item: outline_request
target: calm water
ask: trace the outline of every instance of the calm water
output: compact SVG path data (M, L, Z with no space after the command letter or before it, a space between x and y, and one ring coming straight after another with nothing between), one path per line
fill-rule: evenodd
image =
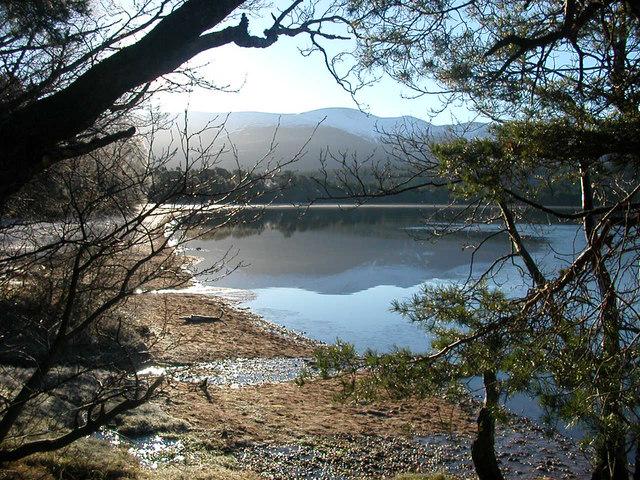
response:
M433 240L431 234L442 228L443 218L432 218L433 211L423 208L363 208L348 210L324 207L302 212L288 208L267 210L257 219L248 221L241 226L219 230L214 235L193 240L190 253L204 258L199 269L206 268L229 252L235 254L234 261L246 265L223 278L201 277L203 283L223 287L251 290L256 297L245 304L268 319L322 341L333 342L338 338L354 343L360 351L370 348L385 352L396 346L407 347L419 353L428 347L426 335L419 327L389 310L392 301L406 299L418 291L421 284L442 284L464 281L479 274L497 257L511 252L506 235L497 235L484 242L482 249L472 255L473 249L496 226L484 225ZM526 230L529 247L547 269L555 269L570 258L582 244L574 225L527 225ZM516 265L507 263L494 279L507 292L517 293L527 288Z

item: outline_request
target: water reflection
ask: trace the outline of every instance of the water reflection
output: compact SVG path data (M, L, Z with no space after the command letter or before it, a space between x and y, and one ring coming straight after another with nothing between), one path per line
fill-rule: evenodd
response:
M441 227L424 221L429 211L412 208L364 208L348 210L321 208L302 212L291 209L270 209L259 218L237 227L219 229L213 234L193 242L192 246L200 250L210 262L230 251L238 252L237 258L249 266L219 281L218 285L237 288L256 289L280 287L285 288L298 288L323 294L348 295L381 285L388 285L407 288L433 278L463 278L469 274L473 248L486 236L486 232L463 231L433 241L430 234ZM482 249L474 255L475 266L482 266L499 255L507 254L510 248L506 236L500 235L489 239Z
M433 211L425 208L363 208L347 210L325 207L301 212L294 209L268 209L257 220L255 211L245 212L247 222L238 227L222 229L192 242L193 253L204 258L200 268L205 269L229 251L237 252L236 260L247 265L215 283L219 286L253 290L258 296L246 304L267 318L323 341L334 341L337 337L353 342L361 350L371 347L385 352L396 345L423 352L427 345L425 335L420 329L388 310L392 300L405 298L416 292L420 284L463 281L474 272L479 273L496 258L511 253L507 235L496 234L484 242L482 249L474 253L474 247L487 237L487 230L496 231L497 225L485 225L434 240L431 234L443 228L439 223L457 212L444 212L434 219ZM555 265L559 260L560 244L551 249L549 241L567 243L567 233L531 225L526 232L531 251L539 257L549 256L548 265ZM513 265L506 265L497 280L512 290L527 289ZM213 278L202 278L205 283L212 282Z

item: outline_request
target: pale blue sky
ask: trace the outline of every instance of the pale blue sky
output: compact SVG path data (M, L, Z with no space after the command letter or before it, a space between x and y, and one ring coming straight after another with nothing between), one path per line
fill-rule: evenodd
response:
M183 111L188 104L190 110L211 112L252 111L286 113L295 113L329 107L341 107L358 108L351 97L335 81L326 69L321 54L315 53L309 57L303 57L297 49L308 45L308 39L301 36L294 38L280 38L276 44L266 49L248 49L230 45L205 52L194 59L193 64L207 64L202 71L210 82L241 89L236 93L197 90L189 94L174 94L161 96L161 105L168 111ZM430 109L440 104L435 96L426 96L416 99L406 99L402 96L412 94L390 79L385 79L359 93L357 98L364 110L375 115L383 117L410 115L429 120ZM454 108L434 119L435 123L442 124L473 119L463 108ZM336 49L348 47L350 42L332 41Z

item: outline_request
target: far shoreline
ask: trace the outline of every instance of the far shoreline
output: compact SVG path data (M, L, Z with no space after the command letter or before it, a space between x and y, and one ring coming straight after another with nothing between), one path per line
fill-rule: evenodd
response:
M334 203L277 203L261 204L257 203L240 205L236 204L227 204L219 205L213 204L209 205L198 203L177 203L169 206L177 206L202 208L205 212L208 209L214 209L263 210L271 210L288 209L292 210L297 209L301 210L314 209L341 209L345 210L366 209L409 209L413 208L422 209L445 209L460 210L473 206L469 204L437 204L415 203L368 203L358 204L350 203L346 204ZM568 211L578 208L577 206L557 205L544 205L545 208L557 210ZM487 208L497 209L497 207L489 207Z

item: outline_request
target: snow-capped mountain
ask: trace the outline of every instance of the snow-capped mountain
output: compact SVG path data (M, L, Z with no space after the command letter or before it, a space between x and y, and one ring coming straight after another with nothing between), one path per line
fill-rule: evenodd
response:
M280 114L245 112L232 113L229 118L231 125L241 128L248 126L270 126L279 124L283 128L302 127L314 127L318 125L337 129L371 140L378 140L383 133L394 131L400 128L417 129L421 131L426 131L432 126L428 123L415 117L406 116L402 117L384 118L369 115L356 109L340 108L328 108L296 114Z
M297 114L249 112L216 113L188 112L189 130L197 131L209 126L203 135L212 139L218 133L215 143L217 149L228 149L227 153L221 154L219 165L224 168L235 168L236 158L231 147L233 143L239 164L247 169L269 152L274 161L285 162L303 150L305 155L287 168L300 171L313 171L318 169L321 152L329 151L335 154L346 154L360 158L370 157L376 160L385 160L387 156L383 139L385 134L399 132L425 135L434 140L463 136L467 138L486 136L487 125L478 123L436 126L417 118L409 116L384 118L368 114L355 109L343 108L328 108ZM167 144L167 137L160 144Z

